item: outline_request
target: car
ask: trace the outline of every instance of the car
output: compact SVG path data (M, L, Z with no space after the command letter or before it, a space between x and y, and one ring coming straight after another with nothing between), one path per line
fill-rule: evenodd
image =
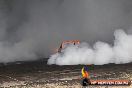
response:
M57 49L58 53L61 53L62 49L66 48L66 46L71 45L75 45L80 44L80 41L78 40L66 40L68 41L63 41L60 46L58 50Z

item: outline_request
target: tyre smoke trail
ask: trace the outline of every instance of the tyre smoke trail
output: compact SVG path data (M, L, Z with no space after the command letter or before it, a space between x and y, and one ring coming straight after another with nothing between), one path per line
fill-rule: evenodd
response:
M93 47L89 47L91 46L87 43L82 43L79 45L71 45L64 49L61 53L57 53L53 55L52 54L49 60L48 59L48 64L66 65L73 65L84 64L88 64L101 65L111 63L119 64L132 62L132 35L130 34L126 34L123 30L119 29L121 30L116 30L114 33L115 38L113 46L107 43L99 41L94 44Z

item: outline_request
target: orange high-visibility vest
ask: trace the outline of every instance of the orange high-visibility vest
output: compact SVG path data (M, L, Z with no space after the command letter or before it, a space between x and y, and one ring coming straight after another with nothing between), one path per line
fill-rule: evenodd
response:
M84 66L81 71L82 75L82 77L87 78L89 77L87 76L89 76L87 71L84 71Z

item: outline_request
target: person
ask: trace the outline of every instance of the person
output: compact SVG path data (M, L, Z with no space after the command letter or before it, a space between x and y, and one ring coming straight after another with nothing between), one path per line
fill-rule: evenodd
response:
M88 78L88 74L89 75L87 70L86 67L87 66L83 67L81 71L83 79L84 78Z
M82 79L82 85L85 86L90 85L90 80L88 76L89 76L87 69L87 66L85 66L81 69L82 77L83 81Z

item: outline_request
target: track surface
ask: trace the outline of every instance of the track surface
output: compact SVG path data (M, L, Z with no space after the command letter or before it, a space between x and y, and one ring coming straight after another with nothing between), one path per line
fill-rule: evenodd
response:
M18 62L7 64L5 65L1 64L0 69L0 87L6 87L25 86L37 84L44 84L42 85L56 83L61 83L61 85L68 85L66 86L72 85L75 83L80 83L81 75L80 71L83 66L84 65L70 66L64 66L48 65L47 66L46 61L38 60L40 61L24 62ZM131 81L132 77L132 63L128 63L130 64L123 64L119 65L111 64L99 66L92 65L88 65L88 69L90 76L91 79L130 79Z

